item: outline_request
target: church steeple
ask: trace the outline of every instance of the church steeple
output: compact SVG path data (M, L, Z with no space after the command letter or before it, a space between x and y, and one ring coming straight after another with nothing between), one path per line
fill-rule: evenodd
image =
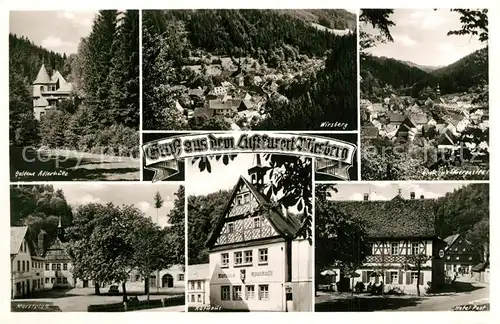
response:
M248 173L251 178L251 184L253 185L260 191L263 189L264 185L264 178L267 168L266 168L262 166L260 154L255 154L254 157L253 165L249 170L248 168Z
M62 226L61 216L59 216L59 221L57 231L57 236L61 242L64 242L64 228Z

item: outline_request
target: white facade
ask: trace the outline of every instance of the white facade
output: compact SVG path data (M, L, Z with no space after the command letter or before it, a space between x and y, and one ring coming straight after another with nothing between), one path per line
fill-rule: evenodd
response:
M218 305L226 309L269 310L280 311L285 308L284 284L286 275L285 242L280 242L220 251L210 253L210 295L211 305ZM252 253L251 262L245 262L245 257L250 252ZM237 264L240 252L243 263ZM223 264L224 255L228 256L228 262ZM240 290L240 296L237 295ZM263 255L267 254L267 258Z
M191 306L210 305L210 281L207 279L198 279L196 280L188 280L187 294L188 298L188 304Z

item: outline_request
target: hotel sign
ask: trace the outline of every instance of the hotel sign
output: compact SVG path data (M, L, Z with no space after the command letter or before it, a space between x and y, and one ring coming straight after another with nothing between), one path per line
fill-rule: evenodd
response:
M251 272L251 276L255 277L264 276L271 276L273 275L273 271L269 270L270 271L263 271L255 272Z

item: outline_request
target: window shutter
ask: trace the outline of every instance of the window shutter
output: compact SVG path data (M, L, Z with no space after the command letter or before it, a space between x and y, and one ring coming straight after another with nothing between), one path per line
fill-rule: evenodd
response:
M424 283L424 275L421 271L419 281L419 285L423 285Z
M362 271L362 281L363 283L367 283L367 271Z
M398 280L400 285L403 284L403 275L402 271L399 271L398 276Z
M412 272L408 271L406 273L406 284L409 285L411 284L411 273Z
M385 282L386 284L390 284L390 280L391 278L390 279L390 274L387 270L385 273Z

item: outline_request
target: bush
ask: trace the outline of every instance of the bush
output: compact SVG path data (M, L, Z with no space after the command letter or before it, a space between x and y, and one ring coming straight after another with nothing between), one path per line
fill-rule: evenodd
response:
M179 296L169 298L165 298L161 300L149 300L138 301L137 297L129 299L127 306L127 311L164 307L184 305L185 303L185 298L184 294ZM121 301L120 303L89 305L87 309L89 313L90 312L124 312L125 310L124 305Z
M355 288L355 292L356 292L360 293L365 291L365 286L363 282L359 281L355 284L354 290Z

